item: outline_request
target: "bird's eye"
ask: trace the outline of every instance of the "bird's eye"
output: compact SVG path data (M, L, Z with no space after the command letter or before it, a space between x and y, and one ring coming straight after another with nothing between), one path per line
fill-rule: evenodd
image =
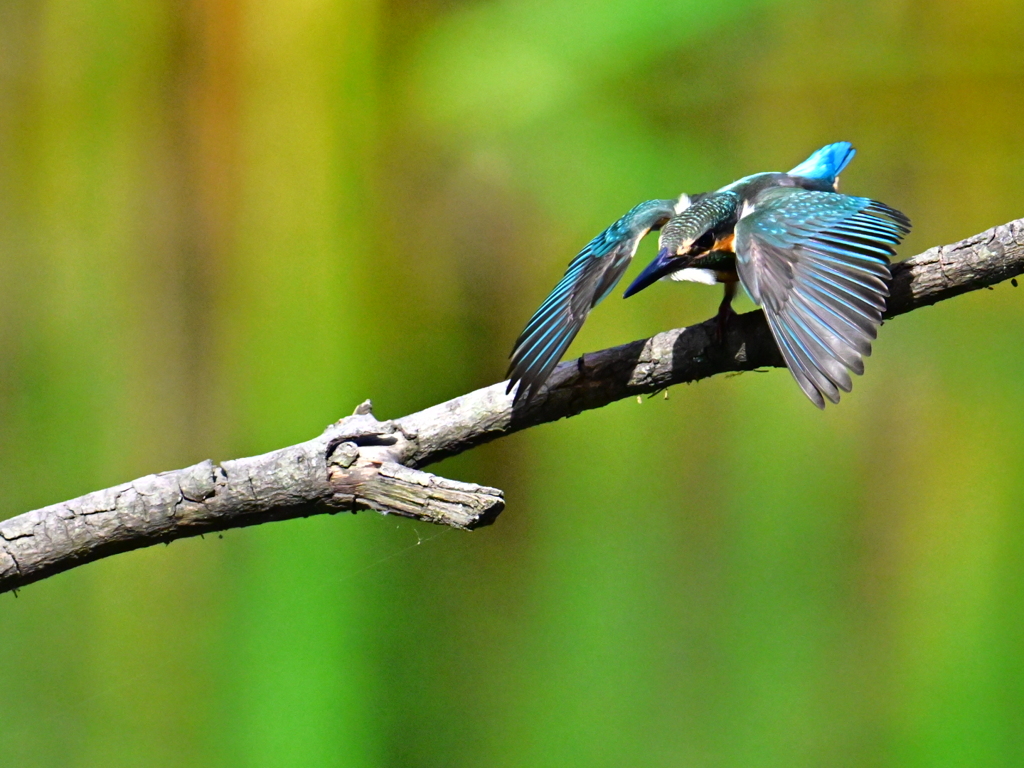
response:
M691 247L691 252L702 252L710 250L714 246L715 238L713 232L707 231L694 242Z

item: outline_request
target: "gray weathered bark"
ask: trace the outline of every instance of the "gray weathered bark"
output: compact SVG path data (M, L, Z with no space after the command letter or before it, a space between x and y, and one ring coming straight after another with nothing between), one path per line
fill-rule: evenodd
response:
M380 422L373 416L368 402L312 440L260 456L216 463L206 461L189 468L157 474L14 517L0 524L0 592L8 591L108 555L198 534L326 512L372 510L470 530L492 522L505 506L501 490L444 479L421 471L421 467L522 429L566 417L628 397L657 392L672 385L706 378L721 373L784 365L760 311L739 315L720 344L713 340L714 321L661 333L652 338L593 353L559 366L540 395L528 405L513 406L502 382L396 420ZM933 248L894 266L887 318L1009 279L1024 272L1024 222L1023 218L952 245Z

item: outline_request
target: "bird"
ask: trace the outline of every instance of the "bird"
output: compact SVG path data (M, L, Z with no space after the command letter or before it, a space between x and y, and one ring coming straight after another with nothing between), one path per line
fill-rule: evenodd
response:
M660 230L658 254L623 293L627 298L662 279L724 285L725 293L717 316L720 339L728 325L737 283L761 309L788 368L805 395L820 409L852 389L851 373L861 375L882 318L890 280L889 259L910 229L910 221L903 213L875 200L838 193L838 177L856 153L850 142L837 142L821 148L787 173L771 172L748 175L713 192L641 203L595 238L571 262L564 276L518 337L511 356L507 394L515 387L514 403L534 398L583 324L590 310L609 294L624 273L642 238L652 230Z
M825 146L788 173L760 173L742 178L704 197L664 225L657 256L624 292L627 298L663 278L725 284L725 296L718 312L719 329L727 325L737 281L761 309L788 368L804 394L819 408L839 402L841 392L852 391L851 373L861 375L884 312L890 279L889 261L912 225L903 213L875 200L838 193L838 177L856 152L847 141Z

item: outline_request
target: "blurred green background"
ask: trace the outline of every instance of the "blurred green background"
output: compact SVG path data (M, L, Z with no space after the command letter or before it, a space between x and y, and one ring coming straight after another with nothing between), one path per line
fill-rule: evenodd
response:
M750 172L790 168L823 143L850 139L861 152L843 178L844 191L876 197L907 212L916 224L903 256L1024 215L1024 6L1016 0L776 0L448 0L0 0L0 519L155 471L252 454L310 438L369 396L381 418L395 417L501 379L513 339L579 247L637 201L714 188ZM1024 414L1024 294L1004 284L886 324L864 377L840 406L818 413L783 371L716 379L531 430L445 463L439 473L505 488L509 506L495 526L470 535L368 514L290 521L122 555L0 597L0 766L86 766L1024 766ZM572 347L577 354L711 317L720 291L664 283L628 302L609 299Z

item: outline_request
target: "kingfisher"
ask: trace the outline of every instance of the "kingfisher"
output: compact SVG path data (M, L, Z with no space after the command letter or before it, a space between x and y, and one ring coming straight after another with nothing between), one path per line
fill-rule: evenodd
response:
M607 297L624 274L643 236L660 229L658 254L625 291L624 299L662 279L724 285L725 293L717 315L719 338L730 320L737 282L761 309L788 368L805 395L820 409L852 389L851 373L861 375L884 311L890 278L889 264L897 246L910 230L910 220L901 212L875 200L838 193L838 177L856 153L848 141L824 146L787 173L767 172L746 176L713 192L642 202L596 237L570 263L565 274L520 334L511 353L507 394L515 388L514 402L528 401L538 392L582 326L591 309Z

